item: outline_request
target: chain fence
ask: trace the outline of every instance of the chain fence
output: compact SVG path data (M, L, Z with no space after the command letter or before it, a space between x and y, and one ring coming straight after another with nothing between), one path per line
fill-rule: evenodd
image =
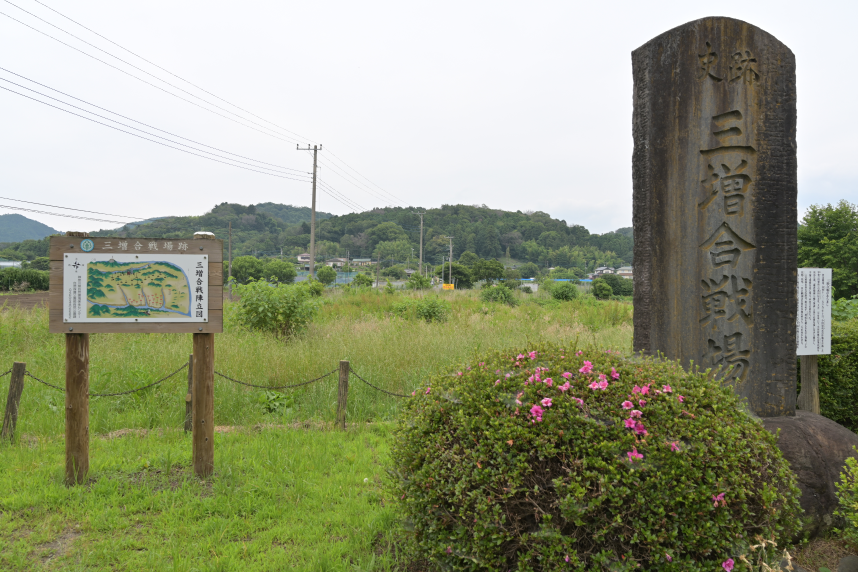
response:
M150 384L126 391L113 393L90 393L90 397L111 397L124 395L142 391L159 384L171 378L188 367L188 363L185 363L175 371L160 379Z
M0 373L0 378L4 377L12 372L12 369L10 369L5 372L1 374Z
M356 376L360 380L366 384L376 390L389 395L397 397L409 397L409 395L396 393L385 390L378 387L369 382L358 374L349 366L350 372Z
M254 384L238 380L217 371L214 371L215 374L223 378L238 384L256 388L274 390L294 388L311 384L321 380L330 376L339 370L335 369L330 372L308 381L295 384L279 386L267 386Z

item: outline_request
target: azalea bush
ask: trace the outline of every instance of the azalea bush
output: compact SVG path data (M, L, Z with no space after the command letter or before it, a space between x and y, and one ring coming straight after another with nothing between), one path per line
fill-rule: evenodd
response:
M659 570L674 571L752 570L746 558L760 542L791 538L799 523L798 491L792 472L776 447L776 438L749 414L730 389L668 361L640 357L628 358L612 352L545 345L519 352L497 352L452 373L433 377L409 401L393 444L389 487L413 536L413 556L427 559L444 570L595 571Z

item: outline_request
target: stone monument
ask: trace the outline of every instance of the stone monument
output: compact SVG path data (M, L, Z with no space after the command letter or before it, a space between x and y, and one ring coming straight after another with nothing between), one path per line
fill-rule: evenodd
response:
M789 48L768 33L739 19L712 17L691 22L658 36L633 52L634 96L633 134L634 232L634 349L709 368L721 366L720 376L746 398L752 412L763 417L794 415L796 398L796 296L797 198L795 57Z

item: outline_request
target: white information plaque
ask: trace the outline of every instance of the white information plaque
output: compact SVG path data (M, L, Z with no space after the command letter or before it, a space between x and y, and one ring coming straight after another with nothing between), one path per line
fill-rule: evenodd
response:
M129 322L145 323L164 322L208 322L208 294L209 271L208 256L189 254L162 254L155 252L126 253L77 252L65 254L63 262L63 321L67 323L106 323Z
M797 355L826 355L831 353L830 343L831 337L831 315L832 269L808 268L798 268L798 286L797 297L798 301L796 335L797 349Z

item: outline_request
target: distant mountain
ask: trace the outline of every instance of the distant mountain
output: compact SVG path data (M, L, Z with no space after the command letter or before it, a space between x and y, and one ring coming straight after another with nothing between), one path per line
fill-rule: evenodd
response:
M615 234L619 234L625 236L629 238L634 238L634 236L633 227L623 227L613 231Z
M0 216L0 242L20 242L26 240L38 240L50 235L59 233L60 232L42 223L19 214L4 214Z

